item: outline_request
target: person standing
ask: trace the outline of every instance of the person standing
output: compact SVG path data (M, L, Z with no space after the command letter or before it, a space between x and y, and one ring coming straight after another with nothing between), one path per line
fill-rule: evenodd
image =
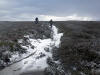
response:
M38 24L39 21L37 16L35 19L35 24Z
M49 22L51 28L52 28L53 22L52 18Z

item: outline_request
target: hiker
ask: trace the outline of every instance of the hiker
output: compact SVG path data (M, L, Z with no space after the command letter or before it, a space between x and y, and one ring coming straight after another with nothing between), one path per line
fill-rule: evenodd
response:
M38 24L39 21L37 16L35 19L35 24Z
M52 18L49 22L51 29L53 24Z
M51 33L50 34L52 40L53 38L53 30L52 29L53 21L52 18L49 22L49 24L51 28Z

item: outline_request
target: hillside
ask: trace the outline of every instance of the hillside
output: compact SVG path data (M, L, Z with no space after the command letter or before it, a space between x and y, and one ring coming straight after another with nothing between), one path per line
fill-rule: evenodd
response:
M98 21L57 21L53 24L58 28L59 32L58 30L59 33L63 33L63 35L61 39L61 43L59 47L60 48L53 48L52 51L53 55L53 59L54 61L58 61L61 63L58 65L62 66L61 68L64 72L65 73L60 73L60 71L56 71L57 65L49 59L47 61L50 66L51 64L50 70L46 69L46 71L47 75L66 75L64 74L73 75L99 75L100 69L100 60L99 62L100 56L100 22ZM26 51L26 50L22 48L18 42L18 39L24 39L24 45L28 44L25 37L23 36L28 35L32 35L31 38L38 39L45 39L52 38L50 32L51 34L51 30L49 27L48 22L41 22L38 24L34 24L34 22L28 21L10 22L6 21L8 22L3 21L5 22L0 22L0 60L4 60L6 50L12 53L14 52L18 52L22 54L27 52ZM5 68L5 66L2 66L1 61L0 63L1 69ZM53 73L52 71L53 69ZM11 58L11 55L10 56ZM55 67L52 67L53 66Z

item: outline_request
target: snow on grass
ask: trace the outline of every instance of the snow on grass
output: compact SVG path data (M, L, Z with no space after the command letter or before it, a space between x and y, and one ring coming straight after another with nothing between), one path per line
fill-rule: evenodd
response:
M47 66L48 68L47 59L48 57L52 58L52 49L53 47L57 47L58 49L60 42L60 40L63 35L63 33L58 33L58 29L54 26L52 26L52 34L53 38L51 39L52 38L44 39L33 39L29 37L29 35L23 37L29 38L28 39L28 40L30 44L31 45L25 46L21 46L26 49L27 49L27 53L23 54L20 56L18 54L14 54L11 59L11 61L17 61L22 59L22 61L19 62L14 64L9 67L5 68L10 70L8 71L10 72L14 71L20 73L29 71L44 70ZM18 41L20 42L18 43L22 43L22 39ZM7 71L1 71L4 72L9 72ZM30 57L26 58L25 57L27 57L28 56ZM20 64L20 66L16 66L18 65ZM33 45L34 49L32 47ZM48 50L50 51L45 51ZM13 69L8 69L11 68ZM30 56L28 55L32 55ZM26 59L24 59L23 58L25 58Z

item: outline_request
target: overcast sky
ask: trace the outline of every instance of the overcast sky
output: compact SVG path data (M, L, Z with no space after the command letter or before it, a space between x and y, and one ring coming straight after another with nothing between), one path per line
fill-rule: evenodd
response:
M0 18L1 22L3 20L10 21L8 20L19 21L24 20L22 21L29 20L27 21L32 20L37 16L41 20L47 20L51 19L58 20L100 20L100 0L0 0Z

